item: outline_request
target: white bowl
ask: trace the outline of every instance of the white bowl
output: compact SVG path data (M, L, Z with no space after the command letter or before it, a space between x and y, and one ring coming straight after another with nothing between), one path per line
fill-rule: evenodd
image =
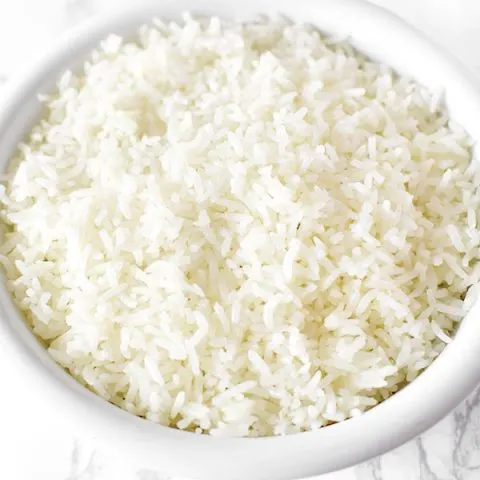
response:
M476 323L480 308L478 303L463 321L455 339L420 377L389 399L360 417L315 431L282 437L254 438L218 438L170 429L136 417L102 400L80 385L55 364L26 327L2 283L0 287L0 339L11 358L23 367L22 373L38 394L47 397L54 410L116 450L135 459L136 463L158 469L167 475L216 480L251 479L286 480L334 471L365 460L400 445L430 427L467 396L480 380L478 357L480 350L480 329ZM400 73L409 75L432 89L443 88L448 109L452 117L465 127L475 140L480 139L480 92L475 77L455 61L444 54L419 33L394 16L377 7L356 0L178 0L135 7L83 25L62 40L32 68L7 87L0 109L0 168L4 169L13 151L40 112L37 94L51 89L63 69L80 67L85 56L108 34L134 35L138 26L155 16L177 20L183 11L247 19L258 13L282 13L294 20L310 22L327 32L350 37L354 46L374 59L392 66Z

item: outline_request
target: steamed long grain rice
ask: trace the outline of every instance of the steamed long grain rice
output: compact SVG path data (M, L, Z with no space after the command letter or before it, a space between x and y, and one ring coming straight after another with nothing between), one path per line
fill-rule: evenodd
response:
M65 72L53 93L42 97L46 111L12 161L12 173L0 192L5 234L0 253L10 291L35 333L58 363L95 393L132 413L165 425L217 435L275 435L314 429L358 415L388 397L427 368L450 340L468 305L462 302L467 289L479 281L478 247L479 173L471 158L471 141L459 126L450 122L438 95L357 54L348 44L322 37L314 28L270 18L242 25L213 18L199 21L186 16L184 24L158 22L142 28L135 44L110 35L79 73Z

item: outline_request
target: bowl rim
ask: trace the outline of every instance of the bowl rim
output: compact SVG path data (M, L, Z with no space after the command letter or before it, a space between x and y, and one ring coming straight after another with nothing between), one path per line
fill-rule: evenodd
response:
M461 401L480 382L480 371L477 367L475 354L480 346L480 334L475 327L474 318L480 311L477 304L467 316L454 340L425 372L402 390L361 416L319 430L280 437L229 438L198 435L161 426L134 416L104 401L79 384L56 364L36 341L24 323L1 281L0 290L0 342L32 384L61 414L90 436L93 432L105 444L114 445L144 464L162 470L171 475L214 479L218 478L287 479L310 476L337 470L361 462L398 446L429 428ZM411 62L407 68L420 71L419 79L431 87L443 86L451 98L453 116L457 109L474 141L480 139L480 126L476 127L474 111L480 111L480 91L475 75L402 20L382 8L361 0L297 0L294 5L287 0L278 0L272 10L272 0L245 0L235 3L223 0L173 0L157 3L144 3L92 18L63 35L44 55L3 87L3 103L0 107L0 164L3 169L12 150L38 112L36 93L43 91L66 65L78 66L79 62L107 33L133 31L148 19L157 16L178 19L181 12L188 11L209 15L250 17L253 12L268 13L274 11L284 13L295 20L307 19L325 32L343 30L350 34L354 45L375 59L390 58L389 48L394 52L399 62ZM372 50L372 34L385 40ZM422 65L426 57L433 72L432 76ZM413 53L415 59L407 59Z

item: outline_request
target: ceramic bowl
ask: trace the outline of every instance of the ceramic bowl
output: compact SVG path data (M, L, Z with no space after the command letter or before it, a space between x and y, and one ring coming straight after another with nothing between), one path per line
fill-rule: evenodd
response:
M32 387L32 394L44 396L52 406L52 414L64 416L77 431L81 429L121 455L132 459L136 464L156 469L166 475L213 480L289 480L337 470L365 460L398 446L429 428L467 396L480 380L478 361L480 349L480 305L476 305L462 323L453 341L424 373L398 393L361 416L315 431L280 437L254 438L219 438L174 430L136 417L104 401L83 387L56 365L33 336L14 307L2 281L0 285L0 338L4 351L18 367L18 371ZM0 170L4 169L13 151L40 113L37 94L51 90L63 69L79 69L88 53L110 32L133 37L141 24L148 23L155 15L164 19L179 19L183 11L246 20L260 13L282 13L296 21L306 21L331 34L349 37L356 48L370 57L414 78L431 89L444 88L446 104L452 118L465 127L474 140L480 140L480 94L478 82L472 74L415 30L391 14L370 4L353 0L184 0L162 1L151 4L143 4L93 20L74 30L3 90L3 100L0 104Z

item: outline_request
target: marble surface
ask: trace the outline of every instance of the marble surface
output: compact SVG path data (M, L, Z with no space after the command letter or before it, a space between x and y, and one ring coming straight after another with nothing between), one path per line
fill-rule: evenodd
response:
M0 375L4 392L0 396L0 480L165 480L163 474L144 469L132 458L122 457L98 444L95 438L83 437L59 420L50 406L43 401L41 393L33 391L27 382L16 374L16 367L0 352ZM343 471L321 476L316 480L480 480L480 387L457 409L424 435L381 457ZM16 0L12 2L1 0L0 5L0 84L41 54L44 48L57 38L59 34L91 15L118 8L123 0ZM480 73L480 2L476 0L374 0L379 4L395 12L421 29Z

